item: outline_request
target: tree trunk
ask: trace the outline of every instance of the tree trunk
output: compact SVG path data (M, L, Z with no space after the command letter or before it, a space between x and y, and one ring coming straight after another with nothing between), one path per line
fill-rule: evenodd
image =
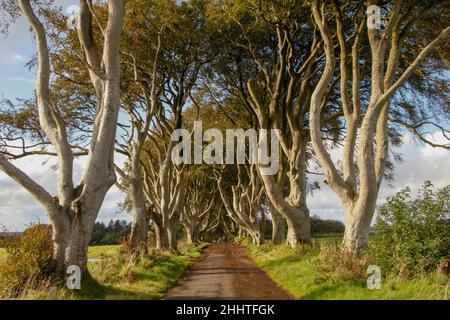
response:
M186 235L187 243L191 245L196 245L200 242L199 241L198 231L193 227L185 225Z
M274 205L270 205L270 210L272 225L272 243L277 244L279 244L286 240L286 229L283 217L273 206Z
M288 216L286 216L287 225L288 229L286 238L286 242L289 246L293 247L300 243L304 243L311 244L310 225L310 221L308 212L303 212L297 208Z
M80 267L82 274L84 280L88 272L87 265L88 253L88 249L91 236L93 229L94 221L89 221L90 219L83 217L80 219L75 220L72 226L72 231L69 248L67 248L66 255L67 266L75 265Z
M143 189L144 188L142 180L139 169L135 168L133 171L129 191L130 199L131 199L133 215L132 220L132 227L130 239L131 248L134 255L145 254L148 252L148 231L149 221L146 212L144 196Z
M290 188L289 196L285 199L283 194L282 187L276 180L274 176L265 175L261 174L261 179L263 182L267 197L274 208L286 218L288 228L287 237L287 244L292 247L300 243L311 243L310 220L309 211L306 204L306 144L306 139L297 133L289 161L289 167L288 176Z
M170 221L167 226L166 228L168 243L169 250L173 252L177 251L177 225L178 225L176 221Z
M148 251L148 227L149 223L146 212L144 189L144 183L142 177L141 159L140 154L141 156L142 141L139 140L131 146L130 159L131 159L129 185L128 191L131 202L133 215L132 220L132 227L130 241L132 251L134 255L146 254Z
M261 175L262 179L264 183L267 196L276 210L282 214L286 219L288 228L287 243L289 246L293 247L300 243L311 243L310 224L309 211L306 206L296 206L290 203L294 200L293 198L295 193L292 189L289 203L283 198L280 190L272 176L267 176ZM302 199L302 197L298 197L297 199ZM299 205L298 200L296 205Z
M154 225L156 240L156 249L160 250L161 251L168 251L169 249L169 245L168 236L162 224L162 221L154 218L152 218Z
M55 261L56 265L56 276L58 280L63 281L66 276L66 252L69 246L70 242L71 232L70 221L68 213L61 210L61 212L50 212L47 210L51 221L53 232L52 231L53 249L53 257Z
M344 204L345 222L345 230L343 242L343 250L347 253L354 255L356 255L368 247L370 226L374 214L376 203L377 193L376 189L371 191L364 196L361 195L357 202Z
M264 242L263 233L259 230L255 231L251 231L250 235L252 239L253 244L257 245L257 246L261 245Z
M137 255L146 254L148 251L148 228L149 222L145 214L145 209L142 207L138 208L133 208L133 215L132 228L131 232L130 239L131 248L133 255Z

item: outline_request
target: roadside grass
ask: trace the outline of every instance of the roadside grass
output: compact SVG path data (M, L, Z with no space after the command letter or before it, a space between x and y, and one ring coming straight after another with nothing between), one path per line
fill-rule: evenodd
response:
M128 261L124 260L120 253L120 246L94 247L90 248L89 253L90 259L100 259L93 263L89 263L88 266L91 277L82 283L82 288L78 291L70 291L66 289L59 290L57 299L92 300L99 300L103 299L107 300L150 299L158 299L164 297L165 292L173 286L181 277L191 262L200 256L204 246L187 246L182 244L179 249L179 253L175 254L161 254L156 252L152 252L139 263L133 264Z
M310 248L298 247L293 249L283 245L273 245L269 243L258 247L252 244L244 243L248 248L248 254L271 278L293 294L298 299L330 299L334 300L351 299L373 300L380 299L399 299L403 300L428 299L449 299L449 278L445 276L432 274L419 278L409 280L401 279L390 276L382 279L381 289L371 290L367 288L366 281L348 280L323 279L322 275L315 268L319 251L318 247Z
M174 254L160 253L155 250L151 250L148 256L142 258L139 263L131 263L125 254L121 253L121 245L101 246L94 246L89 248L88 257L96 260L88 262L89 278L82 282L81 290L72 291L60 286L55 293L51 293L51 284L43 283L37 288L28 289L19 299L55 299L82 300L101 300L156 299L164 297L166 291L172 287L182 276L191 262L200 256L205 245L195 246L189 246L181 242L179 246L179 252ZM0 249L0 260L5 259L7 254L5 249Z

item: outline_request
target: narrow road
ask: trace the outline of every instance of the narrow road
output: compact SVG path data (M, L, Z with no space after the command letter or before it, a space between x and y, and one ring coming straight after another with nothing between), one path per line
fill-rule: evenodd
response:
M199 260L195 261L188 270L182 280L168 292L166 299L189 299L193 300L204 299L222 299L261 300L265 299L276 300L294 299L289 293L280 287L263 272L245 253L246 249L236 244L228 243L223 244L211 244Z

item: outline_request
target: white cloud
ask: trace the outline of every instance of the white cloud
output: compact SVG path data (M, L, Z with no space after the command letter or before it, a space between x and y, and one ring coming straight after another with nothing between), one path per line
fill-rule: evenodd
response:
M16 53L13 53L12 56L12 60L20 62L25 62L29 60L24 56L20 54Z
M5 226L8 230L15 231L19 231L25 228L31 223L39 221L43 223L48 223L48 219L40 204L24 189L10 178L0 171L0 226ZM28 157L14 162L14 164L20 168L52 194L56 194L56 186L55 182L57 178L56 172L52 169L56 164L55 158L33 157ZM126 213L119 212L118 205L124 198L124 194L114 186L108 192L97 220L105 222L112 220L121 219L130 220L130 216ZM86 157L75 160L74 167L74 178L75 182L79 180L86 163ZM125 160L123 156L118 156L116 160L118 165L123 165Z

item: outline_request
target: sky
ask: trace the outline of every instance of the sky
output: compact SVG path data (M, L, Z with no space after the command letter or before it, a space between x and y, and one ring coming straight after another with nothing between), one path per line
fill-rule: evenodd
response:
M450 183L450 162L449 151L416 143L411 135L405 133L403 146L394 151L402 155L404 161L396 164L394 175L394 181L389 183L384 182L381 187L378 202L382 203L387 197L409 185L414 191L426 180L430 180L438 187L442 187ZM33 38L25 21L21 18L10 28L8 37L0 36L0 97L11 99L18 97L32 97L36 75L27 69L26 64L35 54L35 46ZM47 223L48 219L40 205L29 193L2 172L0 172L0 228L5 227L10 231L21 231L31 223ZM316 215L322 218L343 220L343 212L339 200L332 190L321 182L323 177L314 175L309 178L313 181L319 181L321 188L308 197L307 201L312 215ZM54 159L45 157L32 157L13 162L54 195L56 191L56 174L54 167L56 163ZM108 193L98 217L98 221L107 222L112 219L121 219L130 220L130 215L119 211L118 204L124 199L124 194L114 186ZM85 159L75 160L74 173L76 183L81 175ZM55 2L65 9L70 5L74 5L78 1L58 0ZM436 142L443 142L445 137L436 133L429 137ZM124 162L124 157L116 156L116 163L121 166ZM341 150L333 150L333 158L338 158Z

